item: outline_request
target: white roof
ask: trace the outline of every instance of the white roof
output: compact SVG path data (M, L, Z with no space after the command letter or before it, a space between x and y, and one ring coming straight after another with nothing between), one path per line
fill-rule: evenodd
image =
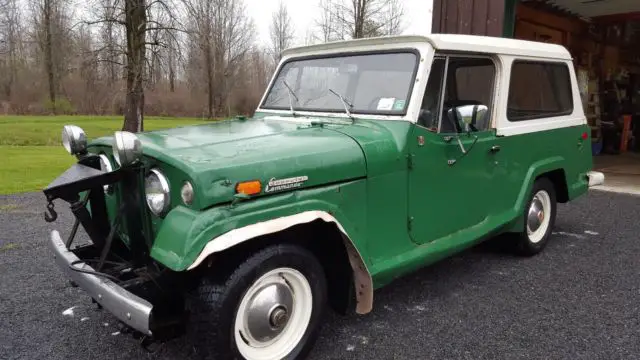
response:
M571 60L571 53L562 45L507 38L457 34L431 34L426 36L420 35L407 35L389 36L331 42L287 49L283 52L283 56L306 54L310 53L344 51L358 50L358 48L395 47L402 47L410 44L421 43L428 43L436 49L446 51L465 51L511 55L552 58L566 60Z

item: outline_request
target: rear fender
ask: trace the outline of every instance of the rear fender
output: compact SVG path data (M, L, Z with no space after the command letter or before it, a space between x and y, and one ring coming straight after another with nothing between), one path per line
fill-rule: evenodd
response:
M546 173L560 169L564 169L565 161L563 157L557 156L537 161L530 166L524 179L514 207L516 217L510 231L519 232L524 228L524 220L522 216L524 210L525 204L528 200L534 184L538 177Z

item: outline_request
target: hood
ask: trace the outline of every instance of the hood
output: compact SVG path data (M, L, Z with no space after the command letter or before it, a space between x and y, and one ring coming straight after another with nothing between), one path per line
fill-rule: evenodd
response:
M360 145L349 136L336 130L340 125L313 126L282 121L266 121L262 119L234 119L206 124L183 127L137 134L142 143L144 155L158 160L162 165L173 168L193 182L199 209L232 200L237 182L260 180L263 188L260 196L357 178L366 177L366 162ZM111 138L102 138L95 142L111 146ZM171 184L173 194L178 193L180 185ZM181 180L169 174L169 180L176 179L182 184Z

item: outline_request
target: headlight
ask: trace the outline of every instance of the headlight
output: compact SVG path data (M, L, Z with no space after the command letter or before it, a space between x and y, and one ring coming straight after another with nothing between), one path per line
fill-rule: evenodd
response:
M105 172L112 172L113 170L113 166L111 165L111 161L109 161L109 159L106 154L101 154L97 156L100 160L100 170L104 171ZM110 189L111 185L104 185L103 188L104 188L104 192L109 192L109 187Z
M113 168L111 163L108 158L105 154L100 154L99 156L100 166L100 170L104 172L109 172L113 171ZM109 192L110 185L104 185L103 187L105 192Z
M188 181L186 181L181 189L181 198L185 205L191 205L193 201L194 193L193 187L191 183Z
M86 136L84 132L80 127L73 125L64 125L62 132L62 142L64 147L71 155L75 155L82 154L86 153L87 145L87 140Z
M170 194L168 181L164 175L157 169L152 169L148 176L145 178L145 189L146 201L149 208L156 216L161 216L168 210L170 202Z
M113 150L114 157L117 163L121 166L126 166L139 160L142 154L142 146L140 141L136 135L132 133L124 131L116 131L114 135Z

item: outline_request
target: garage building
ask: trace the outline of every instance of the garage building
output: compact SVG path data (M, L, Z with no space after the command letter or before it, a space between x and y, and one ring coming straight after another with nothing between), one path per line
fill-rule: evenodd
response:
M584 106L592 132L592 150L595 155L603 154L640 153L640 0L434 0L432 29L433 33L455 33L511 37L520 39L549 42L563 45L573 54Z

